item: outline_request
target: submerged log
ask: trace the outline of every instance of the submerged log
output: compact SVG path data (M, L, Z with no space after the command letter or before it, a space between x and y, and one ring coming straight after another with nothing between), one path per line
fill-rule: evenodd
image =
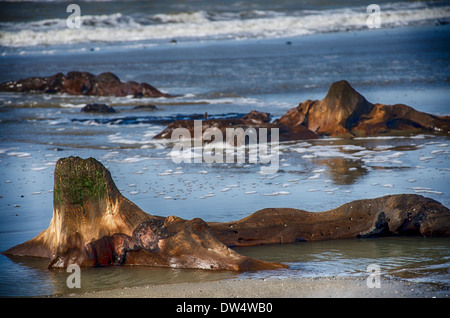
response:
M216 239L205 222L201 219L185 220L174 216L166 217L150 215L120 194L107 169L95 159L91 158L85 160L77 157L70 157L58 160L55 170L54 179L54 200L53 217L48 228L32 239L5 251L4 254L33 256L50 258L49 268L64 268L71 264L77 264L81 266L118 265L126 264L183 268L221 269L238 271L285 268L283 264L262 261L241 255L226 246Z
M172 97L171 95L163 93L154 87L147 83L139 83L131 81L127 82L121 82L119 78L114 74L110 72L101 73L97 76L87 72L71 71L66 74L58 73L52 76L44 77L31 77L15 81L4 82L0 84L0 91L23 92L63 93L73 95L106 96L126 96L131 95L135 97Z
M240 271L282 268L288 267L283 264L263 261L241 255L228 247L347 238L397 235L450 236L450 210L436 201L419 195L407 194L394 195L371 199L354 201L325 212L309 212L301 210L282 208L263 209L241 220L224 223L213 222L207 223L201 219L185 220L175 216L163 217L148 214L120 194L107 169L94 158L85 159L71 157L58 160L55 170L53 217L48 228L32 239L7 250L2 254L45 257L50 259L49 268L64 268L71 264L86 266L113 265L139 265L184 268L219 269Z

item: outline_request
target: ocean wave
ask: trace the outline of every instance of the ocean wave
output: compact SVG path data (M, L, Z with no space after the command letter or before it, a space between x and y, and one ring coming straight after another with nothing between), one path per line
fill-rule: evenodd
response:
M273 38L300 36L309 34L366 29L368 14L365 7L319 10L278 11L268 10L251 10L235 12L221 12L201 11L153 14L147 15L143 13L126 14L118 13L106 15L82 15L80 29L69 29L66 24L66 17L59 19L49 19L27 22L0 22L0 45L4 47L25 47L72 44L126 42L147 41L151 42L166 41L171 39L186 40ZM450 20L450 4L446 3L437 4L420 2L400 2L402 3L386 4L381 6L381 27L392 27L441 22Z

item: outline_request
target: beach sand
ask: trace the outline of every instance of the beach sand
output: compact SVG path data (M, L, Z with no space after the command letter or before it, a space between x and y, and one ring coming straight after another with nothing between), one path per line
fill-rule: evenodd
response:
M121 288L81 293L69 293L57 297L83 298L256 298L378 298L449 298L450 290L440 288L434 285L416 282L407 282L396 278L386 277L381 277L380 288L368 288L366 278L360 277L329 277L307 278L284 278L256 279L252 278L189 283L163 284Z

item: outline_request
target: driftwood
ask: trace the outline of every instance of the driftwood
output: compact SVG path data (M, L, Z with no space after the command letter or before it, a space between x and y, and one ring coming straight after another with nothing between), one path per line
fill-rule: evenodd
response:
M54 176L54 198L53 217L48 228L31 240L11 248L2 253L8 255L23 255L50 258L49 268L64 268L71 264L83 266L114 265L136 265L240 271L285 268L284 264L263 261L241 255L228 247L359 237L398 235L450 236L450 210L436 201L419 195L405 194L388 196L369 200L357 200L326 212L310 212L285 208L263 209L239 221L226 223L206 222L198 218L187 220L174 216L165 217L150 215L121 195L114 183L108 170L94 158L85 159L70 157L61 159L57 163Z
M316 241L336 239L405 235L419 235L428 237L437 236L450 236L450 210L435 200L418 195L410 194L399 194L370 199L353 201L331 210L323 212L310 212L301 210L285 208L268 208L258 211L243 219L234 222L222 223L209 223L212 231L217 238L228 246L248 246L264 244L297 242L302 241Z

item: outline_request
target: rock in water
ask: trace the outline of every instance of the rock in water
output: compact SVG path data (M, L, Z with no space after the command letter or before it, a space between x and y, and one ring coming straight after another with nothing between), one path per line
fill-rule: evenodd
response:
M307 127L311 130L316 132L320 135L349 135L349 130L357 119L362 115L368 113L373 108L373 104L369 103L365 98L353 89L347 81L341 81L332 84L326 97L320 101L312 101L308 100L302 103L297 107L288 111L279 121L289 127L302 125Z
M32 77L15 81L9 81L0 84L0 91L23 92L63 93L72 95L115 96L126 96L131 95L135 97L174 97L171 95L163 93L154 87L147 83L139 83L131 81L127 82L121 82L119 78L114 74L110 72L101 73L97 76L87 72L72 71L65 75L60 73L47 77Z
M278 129L279 135L279 141L284 141L304 139L317 139L318 135L314 132L303 126L288 127L282 123L276 121L271 124L270 119L271 115L268 113L264 113L252 110L242 118L232 119L206 119L202 121L202 129L201 134L203 135L207 129L220 130L223 136L227 136L227 128L240 129L246 132L248 128L257 129L263 128L267 129L268 136L267 140L271 141L271 135L272 129ZM195 138L194 124L194 120L176 120L168 125L165 129L154 137L154 139L170 139L174 130L178 128L185 128L189 131L191 138Z
M155 105L149 104L145 104L147 105L138 105L134 107L133 106L133 110L146 111L154 111L158 109Z
M446 134L450 129L450 121L448 117L440 117L421 112L402 104L391 105L373 104L369 102L346 81L342 80L331 85L326 97L319 101L308 100L291 109L277 121L291 128L304 126L322 136L336 136L343 137L368 136L391 133L415 133L427 131L442 131Z
M436 116L418 111L411 107L403 104L387 105L379 104L375 104L372 111L358 121L351 129L352 134L356 136L369 136L393 133L413 133L435 132L447 134L450 130L450 117L446 116Z
M115 113L116 111L115 109L105 104L93 103L89 103L91 104L86 104L81 110L81 112L96 113Z
M266 128L269 132L273 128L279 129L279 141L303 140L308 139L316 139L322 136L333 136L349 138L360 136L371 136L385 134L409 134L429 132L440 132L447 134L450 130L450 116L436 116L418 111L409 106L401 104L390 105L372 104L359 94L347 81L343 80L332 84L325 98L321 100L308 100L289 110L280 118L272 122L270 120L271 114L253 111L238 119L209 119L205 117L202 123L202 134L207 129L219 129L224 136L227 128L241 128L245 130L249 128ZM153 138L158 139L170 139L173 131L178 128L185 128L189 130L192 138L194 138L194 121L178 120L169 124L167 128Z
M172 216L168 218L147 214L133 203L121 195L114 183L109 172L103 165L93 158L85 159L70 157L58 160L54 175L54 188L53 217L48 228L31 240L7 250L4 254L24 255L50 258L49 268L64 268L71 264L77 264L81 266L116 265L126 264L183 268L222 269L237 271L282 268L286 268L283 264L266 262L240 255L232 250L216 239L205 222L200 219L186 220Z

